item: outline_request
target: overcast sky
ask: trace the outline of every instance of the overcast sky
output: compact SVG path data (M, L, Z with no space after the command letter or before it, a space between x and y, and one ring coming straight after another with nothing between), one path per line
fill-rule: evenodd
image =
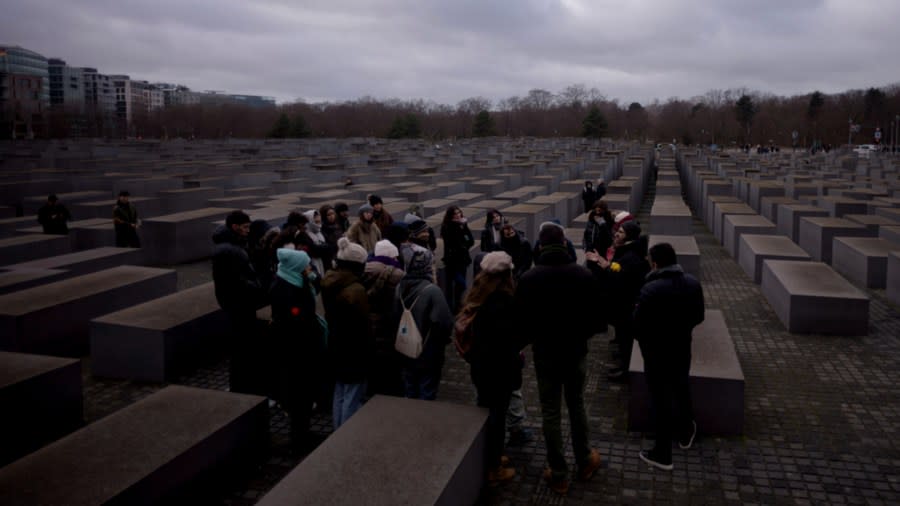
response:
M4 0L0 15L0 43L20 45L49 57L61 57L73 66L90 66L109 74L128 74L134 79L180 83L195 89L274 96L280 102L302 99L309 102L352 99L367 95L378 98L427 99L452 105L467 97L482 96L497 101L538 87L555 93L572 84L584 84L624 103L700 95L710 89L742 87L782 95L803 94L817 89L827 93L900 82L900 0L349 0L297 1L287 0Z

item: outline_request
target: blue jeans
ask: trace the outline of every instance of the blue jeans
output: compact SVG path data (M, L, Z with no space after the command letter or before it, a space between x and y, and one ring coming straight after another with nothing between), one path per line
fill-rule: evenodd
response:
M335 385L333 403L333 421L334 429L336 430L344 423L361 407L364 396L367 389L367 385L365 381L361 383L346 383L336 382Z
M427 400L435 400L436 398L442 375L442 370L444 362L444 349L437 351L437 355L432 357L428 360L407 360L402 369L402 375L405 391L405 396L409 398Z
M524 421L526 417L524 402L521 389L512 391L509 407L506 413L506 425L509 430L521 430L523 427Z

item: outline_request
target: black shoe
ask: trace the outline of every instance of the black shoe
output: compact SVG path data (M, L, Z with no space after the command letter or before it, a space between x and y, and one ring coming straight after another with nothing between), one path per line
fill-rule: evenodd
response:
M663 462L658 459L658 457L654 456L652 451L648 451L642 450L639 454L640 459L651 466L667 471L671 471L673 469L673 465L670 458L668 462Z
M679 440L679 448L685 450L691 448L695 439L697 432L697 425L695 421L692 421L692 431L688 438L682 439Z

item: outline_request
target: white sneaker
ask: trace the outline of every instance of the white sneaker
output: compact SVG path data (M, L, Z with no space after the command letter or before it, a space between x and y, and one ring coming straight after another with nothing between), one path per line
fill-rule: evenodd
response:
M697 432L697 425L695 421L692 421L692 425L693 429L689 439L688 439L686 443L679 441L679 448L685 450L691 448L696 436Z

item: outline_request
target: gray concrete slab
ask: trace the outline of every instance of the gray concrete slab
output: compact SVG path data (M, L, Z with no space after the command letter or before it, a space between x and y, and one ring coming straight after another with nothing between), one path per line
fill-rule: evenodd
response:
M737 204L733 203L728 203L716 202L713 206L713 213L714 217L713 226L713 232L720 243L724 245L724 217L731 215L756 215L757 213L747 205L742 203Z
M267 414L264 398L181 386L170 386L27 456L0 470L0 503L7 505L40 504L64 504L74 506L106 504L148 504L177 502L177 494L194 480L226 463L254 457L266 440Z
M731 254L735 261L740 261L740 256L739 243L741 235L745 234L768 235L774 235L776 232L776 227L772 222L761 216L748 214L746 215L735 214L724 216L723 241L727 251Z
M176 284L176 272L171 270L131 266L122 266L42 285L0 296L0 349L8 351L73 356L79 356L88 350L88 324L92 318L174 292Z
M888 256L887 269L886 295L889 301L900 308L900 247L899 249L890 252Z
M48 270L61 269L68 271L73 275L79 275L124 265L140 265L142 260L141 250L133 248L102 247L60 255L6 266L3 268L12 270L25 269L44 269Z
M71 240L69 236L65 235L31 234L0 239L0 266L4 266L68 253L71 251Z
M900 249L900 245L875 237L835 237L833 241L832 254L832 267L856 285L871 288L885 288L887 281L887 259L890 251Z
M698 427L698 432L705 435L730 436L743 434L744 424L744 376L728 326L721 311L706 309L705 320L693 330L691 365L689 382L693 401L693 414ZM636 341L629 368L630 394L628 401L628 430L633 431L653 431L650 413L650 398L646 380L643 357L640 351L640 343Z
M144 220L141 229L142 247L147 263L157 265L170 265L210 257L212 250L211 234L215 228L213 224L216 220L222 220L232 210L225 208L205 208L202 209L167 215ZM254 215L262 211L254 211Z
M810 256L790 239L784 236L767 234L766 235L744 234L740 236L739 253L739 264L751 279L757 284L761 284L763 262L770 259L775 260L786 260L807 261L811 260Z
M0 352L0 405L4 414L0 419L0 467L31 452L83 425L82 381L80 360L27 354Z
M826 264L819 262L812 262L777 260L765 260L760 288L772 308L790 333L832 334L853 336L868 334L869 310L869 297L851 284Z
M296 505L375 504L443 505L474 504L477 500L486 475L484 459L487 411L479 408L442 402L414 400L387 396L376 396L364 405L361 409L282 480L259 502L258 506Z
M834 237L871 237L876 236L867 227L842 218L822 217L802 217L799 223L798 245L808 253L813 260L831 264L832 256L832 243Z
M228 319L219 306L215 296L214 284L210 282L95 318L90 322L91 356L91 371L96 376L158 382L167 381L197 365L202 359L221 349L229 327Z
M71 276L66 270L52 269L42 269L21 268L13 270L6 270L0 271L0 294L4 294L26 289L34 286L64 279Z
M827 211L816 206L802 204L798 205L792 204L786 205L779 205L777 211L778 218L776 228L778 233L790 238L793 242L799 242L799 225L801 217L825 217L829 216Z

